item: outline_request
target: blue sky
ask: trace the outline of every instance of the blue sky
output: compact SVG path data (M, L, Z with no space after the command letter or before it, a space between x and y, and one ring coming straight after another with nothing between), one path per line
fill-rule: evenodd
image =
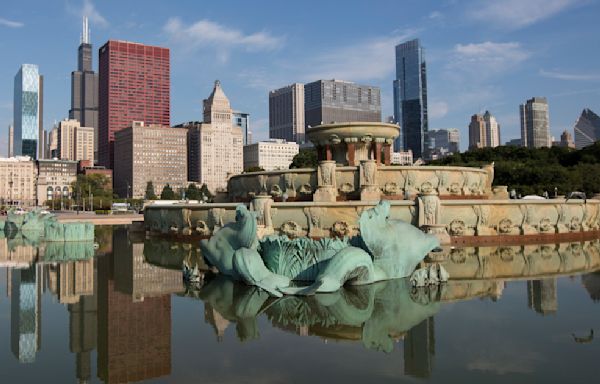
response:
M201 101L209 95L215 79L219 79L234 108L250 113L255 140L268 138L268 91L295 82L308 82L323 78L335 78L382 87L382 116L392 115L392 83L394 76L394 44L419 36L426 50L430 120L430 129L460 128L462 149L468 145L468 122L472 114L489 109L501 124L502 142L520 136L518 105L532 96L545 96L549 98L551 134L558 137L563 130L570 129L585 106L600 113L600 5L598 0L491 0L436 1L416 0L327 1L284 1L104 0L1 0L0 17L0 155L6 155L7 127L12 120L13 78L22 62L38 64L45 79L45 128L50 129L55 121L67 116L70 105L70 71L75 70L82 15L89 16L94 50L94 66L97 70L97 49L109 39L118 39L168 47L171 51L171 124L201 119Z

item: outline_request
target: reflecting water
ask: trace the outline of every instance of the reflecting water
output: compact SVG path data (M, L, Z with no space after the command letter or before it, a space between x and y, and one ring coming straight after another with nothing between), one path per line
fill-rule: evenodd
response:
M303 298L296 297L272 298L256 288L235 283L223 277L207 275L201 287L184 287L180 270L181 261L203 265L198 247L159 239L145 239L145 235L107 227L96 229L100 248L94 251L88 244L32 244L23 239L0 239L0 366L3 382L171 382L408 382L419 378L427 382L597 382L600 344L590 329L600 333L600 245L598 241L571 244L452 249L439 255L453 279L445 286L414 290L402 279Z

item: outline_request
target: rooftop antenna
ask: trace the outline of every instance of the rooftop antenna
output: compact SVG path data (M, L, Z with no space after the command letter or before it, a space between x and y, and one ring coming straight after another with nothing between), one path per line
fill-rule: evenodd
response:
M89 44L89 33L88 18L85 16L83 16L82 35L82 44Z

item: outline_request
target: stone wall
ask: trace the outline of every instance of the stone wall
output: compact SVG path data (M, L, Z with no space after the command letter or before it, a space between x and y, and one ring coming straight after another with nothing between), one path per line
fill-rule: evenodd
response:
M370 200L382 198L391 200L412 199L418 194L435 192L443 198L493 198L494 194L491 187L493 180L493 165L483 169L464 167L430 166L376 166L374 160L365 160L358 166L339 166L333 161L322 161L317 169L295 169L267 172L259 172L237 175L230 178L228 184L229 201L234 202L250 201L252 197L261 194L272 195L276 201L287 195L287 201L324 201L313 195L322 187L331 187L326 196L327 201ZM361 194L366 180L371 194ZM324 175L336 175L332 180L326 179ZM369 170L368 178L365 178L365 169Z
M578 234L600 231L600 200L572 200L568 201L557 199L539 200L444 200L433 193L419 195L415 200L391 200L390 218L403 220L439 236L442 243L468 242L478 238L494 237L498 243L516 236L550 236L547 240L552 242L552 237L569 239ZM279 233L295 236L323 237L353 235L358 231L358 219L362 211L375 205L373 201L315 202L275 202L267 194L254 199L249 208L258 212L259 235L271 233ZM166 206L148 206L145 211L145 226L147 230L158 233L185 236L209 236L225 224L235 220L236 203L219 204L185 204Z

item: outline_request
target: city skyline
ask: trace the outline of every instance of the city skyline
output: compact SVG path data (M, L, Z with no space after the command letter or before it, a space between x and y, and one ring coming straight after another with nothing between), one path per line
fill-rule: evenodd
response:
M167 47L172 50L171 122L197 120L202 110L202 96L208 93L216 77L227 83L230 97L236 107L252 116L255 141L268 138L268 91L293 83L335 78L378 86L382 92L382 116L393 115L392 82L394 75L394 45L418 37L427 50L428 93L430 130L451 126L459 127L462 136L467 137L466 122L473 111L491 109L503 126L503 141L520 137L518 105L531 96L547 96L551 111L551 134L556 137L566 129L572 132L574 123L583 108L597 109L600 75L596 68L596 53L586 51L582 60L570 60L575 55L582 56L578 46L592 43L598 29L593 20L599 6L597 1L562 0L542 7L538 1L521 4L512 0L490 3L478 1L433 4L413 4L382 1L376 8L357 1L341 10L335 2L322 2L323 14L311 15L309 5L292 4L255 7L241 3L234 6L248 16L245 21L225 12L233 4L185 5L155 1L129 2L125 5L87 1L70 1L60 5L30 0L6 9L0 17L3 50L9 53L0 66L0 151L6 154L7 128L12 121L12 77L22 63L36 63L45 75L45 129L49 130L54 122L67 117L70 103L70 73L77 63L73 53L80 42L81 16L88 15L92 32L94 63L98 63L97 48L111 38ZM324 35L301 21L310 15L313 24L326 23L338 32ZM344 20L374 20L367 33ZM341 17L332 21L325 17L334 7ZM296 21L281 18L281 7L294 16ZM62 27L45 34L58 21ZM25 45L36 49L23 50Z

